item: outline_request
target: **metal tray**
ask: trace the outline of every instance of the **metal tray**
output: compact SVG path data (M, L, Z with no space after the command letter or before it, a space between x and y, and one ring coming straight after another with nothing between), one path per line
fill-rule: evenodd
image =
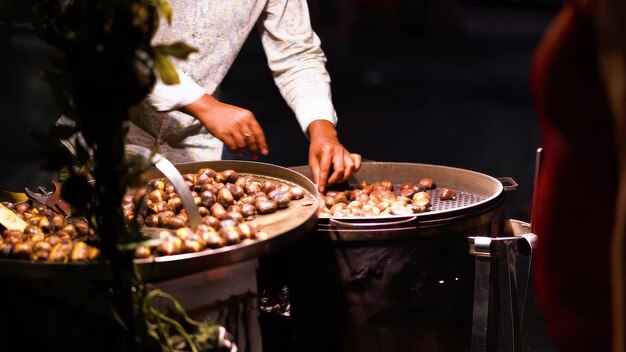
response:
M361 181L375 182L385 179L389 180L397 186L405 182L416 182L425 177L431 177L438 188L428 191L432 197L430 211L416 214L380 216L319 218L317 229L324 231L328 231L333 239L346 241L377 240L439 234L443 232L455 232L488 224L493 218L501 215L504 203L503 192L505 188L499 179L474 171L446 166L414 163L390 162L363 162L359 171L348 180L348 186L354 186ZM452 188L457 194L457 199L443 201L438 198L438 190L442 187ZM311 176L308 166L299 166L290 168L310 178Z
M182 276L260 257L284 248L314 228L318 219L319 195L315 186L308 178L290 169L266 163L243 161L212 161L180 164L174 165L181 174L194 173L201 168L211 168L217 171L232 169L243 175L249 175L264 179L274 179L281 182L302 187L305 191L305 198L291 202L290 207L268 215L257 215L251 224L268 234L268 239L261 240L192 253L133 260L145 281L154 282ZM0 259L0 277L23 279L74 279L96 281L109 279L111 275L108 265L100 263L55 263L8 259ZM151 179L165 177L157 168L148 171L146 177Z
M318 218L319 200L318 193L314 184L304 176L290 169L265 163L242 161L215 161L180 164L175 165L181 174L194 173L199 169L207 167L219 171L230 169L237 171L239 175L248 175L263 179L272 179L292 185L296 185L304 189L306 194L304 198L291 203L290 207L268 215L258 215L249 223L259 229L268 233L269 238L262 240L193 253L156 257L145 259L136 259L135 262L143 275L152 280L170 278L235 263L269 254L285 247L314 228ZM163 177L158 170L152 170L153 175L147 174L149 178Z

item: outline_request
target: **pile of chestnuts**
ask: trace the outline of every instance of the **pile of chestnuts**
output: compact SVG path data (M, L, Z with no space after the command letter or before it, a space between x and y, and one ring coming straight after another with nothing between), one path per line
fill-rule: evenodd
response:
M246 175L241 177L235 170L226 170L218 172L209 168L201 168L195 173L182 174L202 218L202 224L194 229L190 228L187 212L179 195L170 181L166 179L157 179L150 181L146 187L139 188L134 193L125 195L122 204L125 217L128 221L136 221L142 226L174 230L160 232L161 245L153 247L139 247L134 255L137 258L195 252L266 238L267 234L257 230L247 223L259 214L269 214L288 207L291 201L301 199L306 195L302 188L277 181Z
M432 178L423 178L416 182L406 182L397 186L389 180L382 180L371 183L362 180L354 187L346 189L335 189L327 191L323 196L324 206L321 210L319 216L324 218L331 217L387 216L396 215L407 215L429 211L431 206L431 195L427 190L433 190L436 186ZM448 188L447 199L454 199L454 192Z
M5 257L38 261L63 262L92 262L97 260L100 253L99 249L86 243L98 239L93 229L89 227L87 222L82 219L75 219L69 220L41 204L32 206L27 202L14 203L4 202L2 203L29 224L22 231L14 229L4 229L0 238L0 256Z

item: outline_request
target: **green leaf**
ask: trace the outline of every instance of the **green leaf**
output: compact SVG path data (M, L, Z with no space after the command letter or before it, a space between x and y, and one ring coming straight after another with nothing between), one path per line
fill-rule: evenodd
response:
M161 14L162 15L166 18L167 22L171 25L172 13L172 9L170 5L167 0L160 0L158 5L158 9Z
M155 45L155 49L163 53L177 58L182 60L187 58L191 53L198 52L197 48L192 47L181 41L180 41L169 44L156 46Z
M174 67L168 57L163 53L155 48L155 53L154 58L155 68L162 80L165 84L171 85L180 83L180 80L176 71Z

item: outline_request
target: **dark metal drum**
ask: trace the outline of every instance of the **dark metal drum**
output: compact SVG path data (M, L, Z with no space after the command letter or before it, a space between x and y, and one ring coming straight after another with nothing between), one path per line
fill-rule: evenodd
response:
M457 201L439 201L434 190L431 211L413 215L359 218L355 217L319 218L316 231L290 249L291 263L292 317L299 350L368 351L455 351L469 349L471 336L474 272L473 258L469 253L467 236L474 235L496 236L501 230L504 210L503 184L495 178L472 171L442 166L404 163L367 162L348 184L355 184L362 180L370 182L386 179L398 184L409 181L415 182L424 177L433 178L438 186L451 188L457 191ZM306 167L296 167L297 172L310 176Z

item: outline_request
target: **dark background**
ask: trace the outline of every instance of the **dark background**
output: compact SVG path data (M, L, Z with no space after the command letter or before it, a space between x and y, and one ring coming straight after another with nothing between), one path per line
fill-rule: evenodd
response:
M533 53L546 28L562 3L558 1L353 0L343 11L341 0L310 0L314 28L322 40L322 47L327 55L335 105L340 121L338 125L341 140L348 149L370 160L439 164L469 169L497 177L510 175L519 183L519 190L507 193L506 217L528 221L531 210L535 153L541 142L529 84ZM0 189L22 191L25 186L49 185L54 172L40 170L42 159L31 133L45 133L58 116L47 85L39 78L39 72L47 66L51 50L30 33L29 27L0 25L0 75L1 89L0 116L2 120L0 131ZM273 83L257 33L253 33L222 85L222 100L252 110L264 128L270 147L270 155L260 161L286 166L307 164L308 141ZM532 335L534 351L552 351L539 320Z

